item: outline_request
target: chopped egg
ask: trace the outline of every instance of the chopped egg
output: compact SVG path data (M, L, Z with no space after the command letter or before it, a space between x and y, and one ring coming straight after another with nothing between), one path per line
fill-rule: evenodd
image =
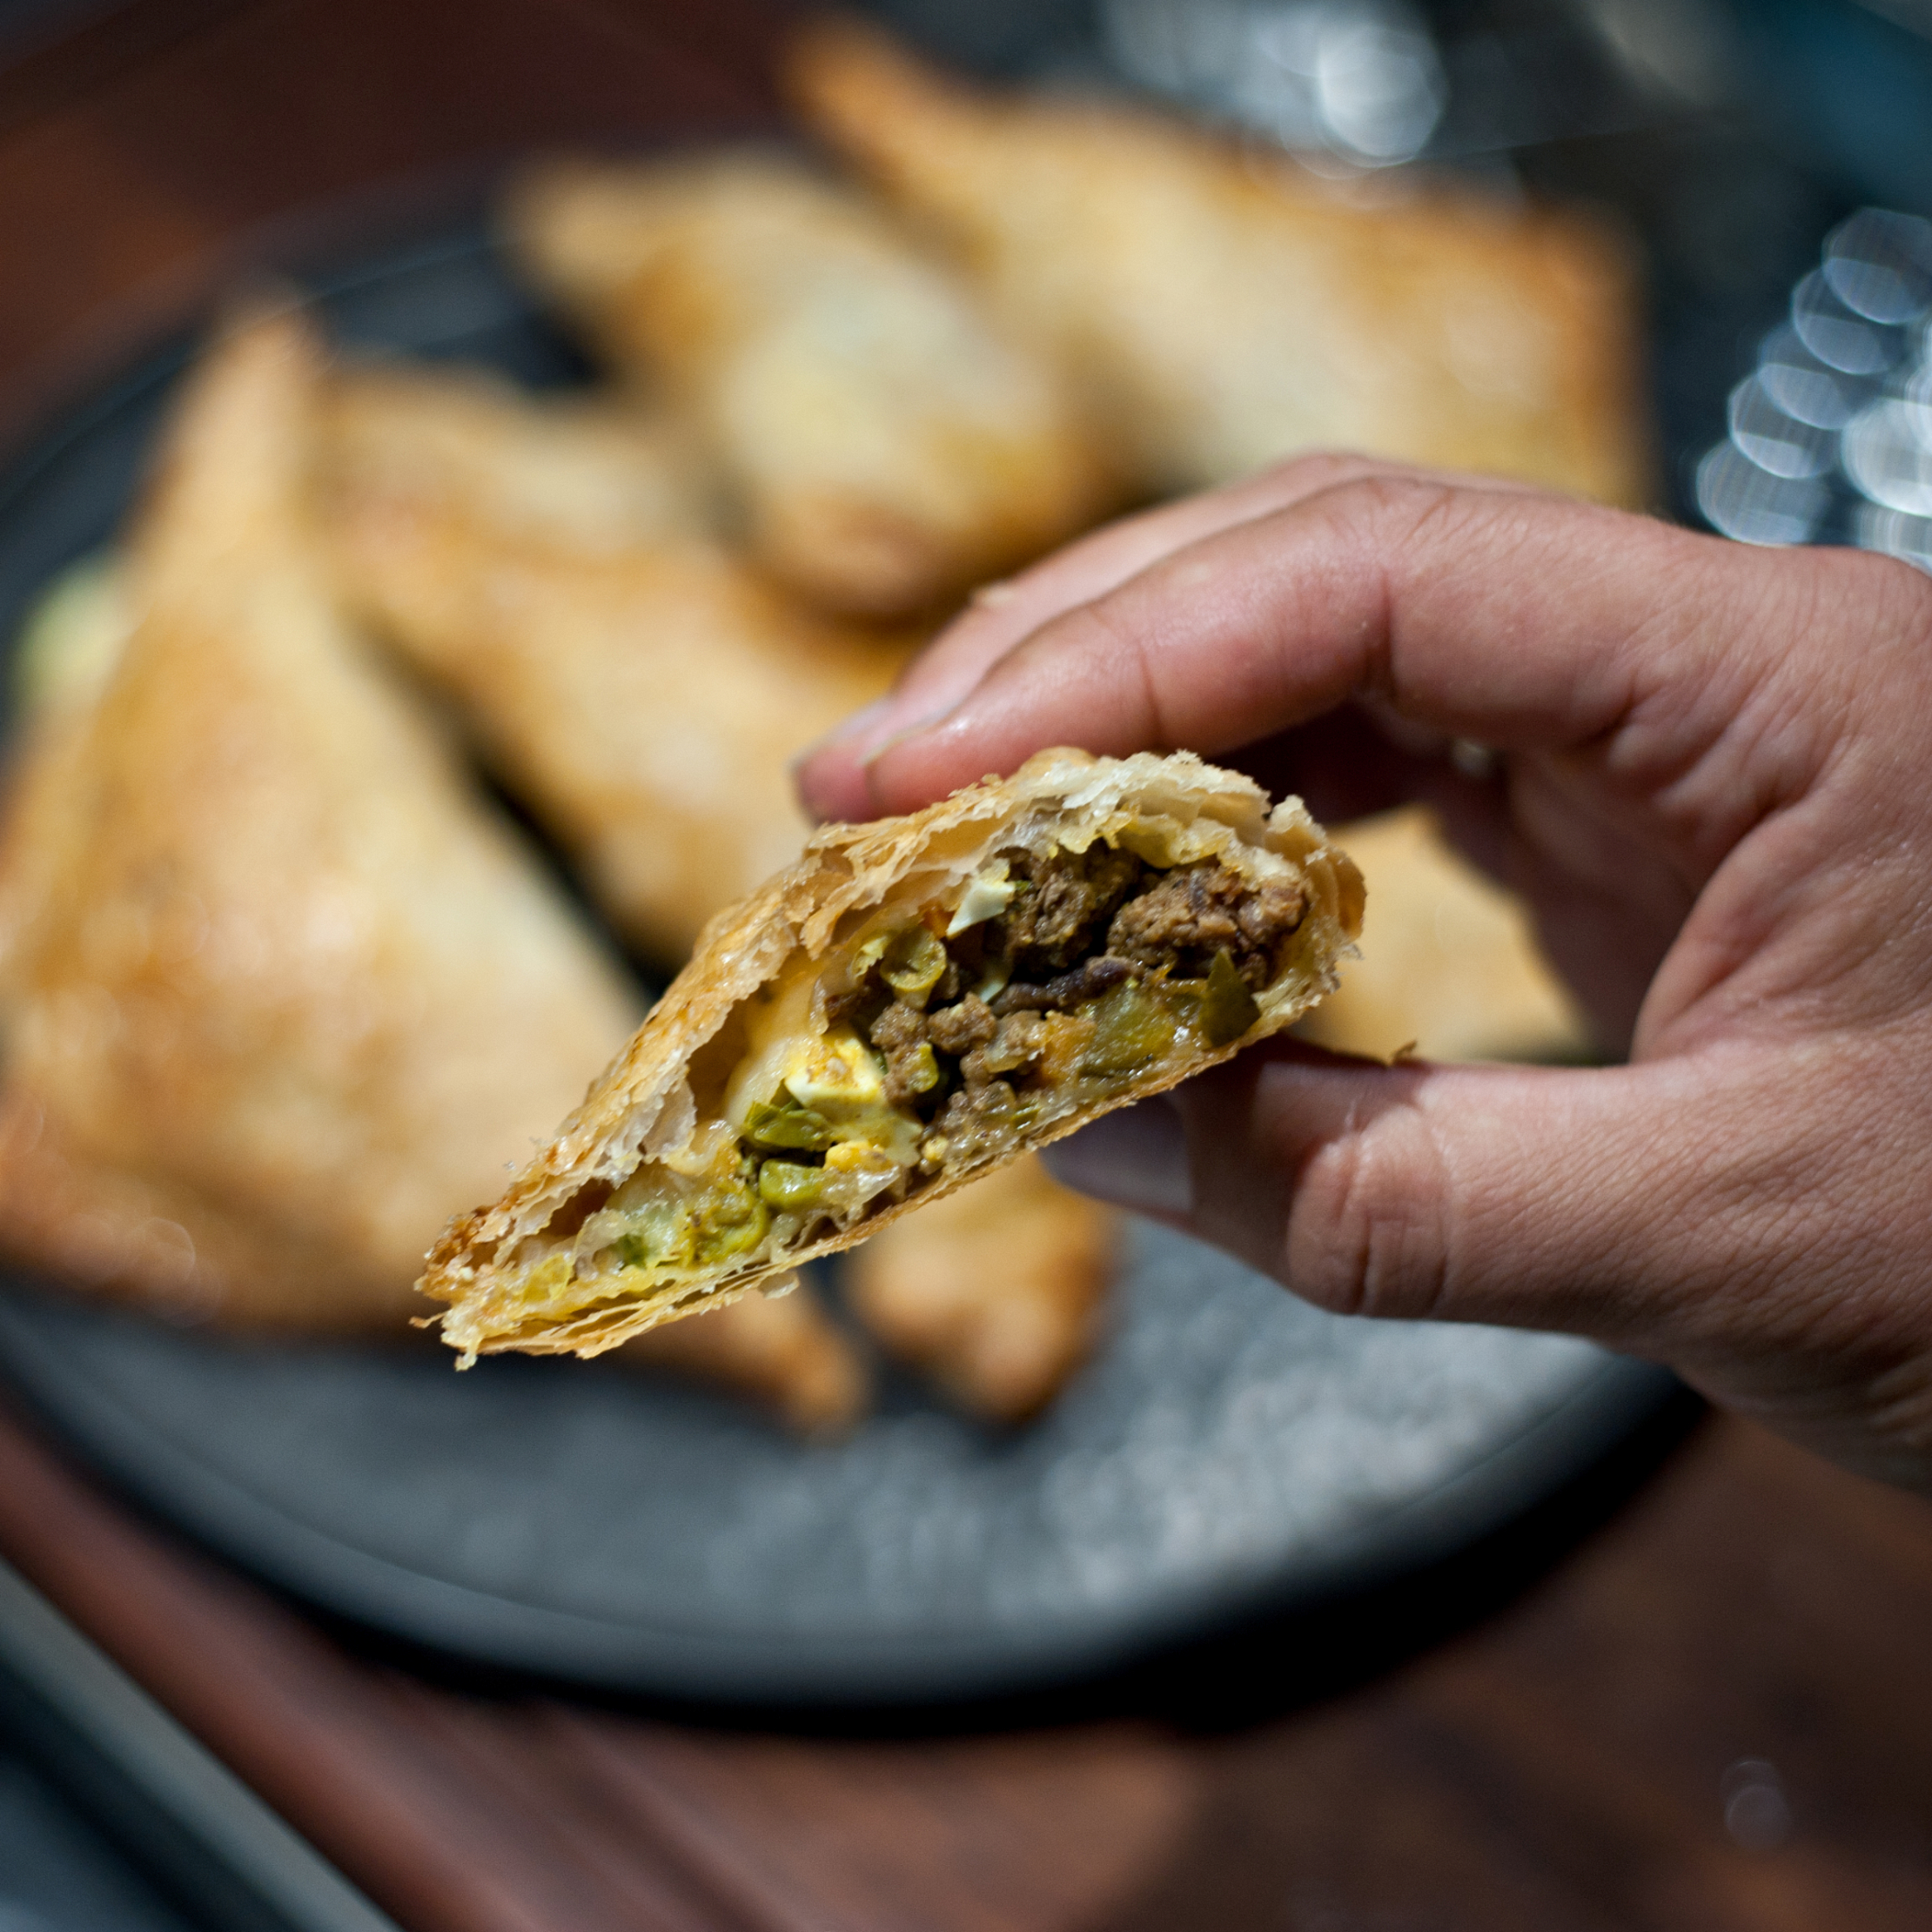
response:
M822 1036L800 1037L790 1043L782 1083L802 1106L813 1109L835 1125L855 1110L868 1110L883 1103L883 1073L877 1057L849 1024L829 1028Z

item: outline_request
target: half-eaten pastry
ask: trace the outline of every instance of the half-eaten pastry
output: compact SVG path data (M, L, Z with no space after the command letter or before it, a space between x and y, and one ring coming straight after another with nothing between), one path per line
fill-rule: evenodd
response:
M439 1318L445 1339L466 1355L508 1349L594 1354L659 1323L783 1278L806 1259L853 1245L875 1229L1112 1109L1163 1090L1293 1022L1324 996L1361 924L1361 875L1292 797L1274 807L1254 782L1183 753L1110 760L1058 748L900 820L824 828L796 863L709 924L693 960L575 1114L497 1203L457 1220L432 1252L422 1287L451 1307Z

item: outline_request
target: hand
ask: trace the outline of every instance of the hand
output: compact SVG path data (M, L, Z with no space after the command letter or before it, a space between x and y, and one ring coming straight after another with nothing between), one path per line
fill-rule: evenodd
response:
M1472 855L1527 896L1548 948L1626 1064L1592 1070L1365 1064L1280 1041L1252 1050L1168 1097L1102 1120L1060 1150L1063 1177L1212 1240L1332 1310L1566 1329L1668 1363L1704 1392L1856 1468L1932 1491L1932 582L1902 565L1845 550L1757 551L1519 488L1321 458L1104 530L980 600L914 667L893 698L804 761L801 791L824 816L905 811L1059 741L1112 754L1185 746L1302 793L1325 817L1426 796ZM1470 775L1444 754L1459 740L1491 748L1490 769Z

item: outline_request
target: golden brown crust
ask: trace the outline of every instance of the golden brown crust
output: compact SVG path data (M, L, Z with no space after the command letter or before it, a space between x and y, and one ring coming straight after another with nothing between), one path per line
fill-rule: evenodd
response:
M1086 386L1096 415L1119 430L1146 486L1172 491L1222 482L1305 449L1328 447L1527 479L1607 501L1640 506L1654 492L1653 458L1644 439L1635 279L1628 251L1590 219L1496 205L1471 192L1376 178L1344 188L1138 108L984 93L931 70L868 28L834 22L801 35L789 64L793 90L809 123L897 202L948 237L1011 327L1051 349Z
M848 1297L854 1311L886 1348L929 1377L967 1410L996 1421L1016 1424L1035 1414L1053 1399L1090 1354L1097 1337L1120 1231L1114 1213L1055 1184L1036 1157L1030 1156L884 1229L857 1249L848 1264ZM664 1332L676 1335L691 1325L679 1323Z
M795 590L833 610L882 617L921 611L1071 534L1106 508L1116 494L1051 368L999 337L955 274L923 253L882 207L779 155L728 153L630 166L561 162L531 175L513 196L508 225L519 253L541 285L587 324L621 368L664 394L697 425L735 491L750 550L760 563Z
M97 1162L68 1138L58 1114L14 1081L0 1090L0 1250L74 1291L131 1304L174 1323L208 1321L271 1332L307 1334L382 1331L406 1336L411 1299L398 1277L357 1268L354 1258L332 1251L294 1245L272 1217L252 1220L189 1186Z
M635 1023L636 996L455 763L441 736L341 626L309 550L301 501L318 349L296 317L260 319L215 346L181 399L154 491L133 535L132 630L102 688L46 707L19 746L0 860L0 1013L10 1133L0 1210L14 1251L233 1320L318 1328L402 1326L419 1255L451 1205L491 1185Z
M1027 1134L1034 1146L1058 1138L1112 1106L1158 1091L1295 1020L1333 985L1334 965L1360 927L1361 875L1292 798L1273 808L1252 782L1184 753L1110 760L1065 748L1039 754L1010 779L990 778L906 818L822 828L797 862L708 924L694 959L576 1113L498 1202L458 1219L433 1251L422 1287L452 1306L441 1318L446 1340L467 1353L500 1348L594 1352L721 1295L738 1295L815 1256L846 1248L914 1206L942 1197L985 1169L944 1172L909 1199L810 1245L688 1283L676 1295L642 1299L619 1288L580 1309L541 1311L525 1300L520 1247L597 1191L621 1184L641 1164L688 1148L700 1124L717 1115L741 1008L788 969L824 959L861 916L894 895L917 900L961 887L994 850L1014 844L1072 845L1125 838L1153 847L1145 855L1167 866L1213 857L1245 877L1295 875L1307 896L1294 969L1262 996L1261 1018L1240 1043L1163 1064L1109 1100L1097 1101Z
M616 462L609 450L582 447L592 424L555 422L550 406L499 391L483 398L449 392L451 380L395 372L342 388L331 419L322 500L337 574L350 602L457 702L492 762L574 860L598 902L642 949L671 963L685 957L707 917L751 890L795 851L806 828L787 776L790 758L845 716L883 694L906 661L913 640L834 622L802 612L671 511L638 510L618 538L594 527L582 503ZM403 387L407 413L370 421ZM527 511L533 499L547 506L539 528ZM634 450L627 474L655 459ZM634 498L648 499L647 477L634 481Z
M423 519L447 515L520 545L587 559L607 558L638 545L710 536L718 520L715 486L688 429L663 413L598 393L531 394L486 368L386 359L336 372L321 392L317 426L323 497L353 513Z

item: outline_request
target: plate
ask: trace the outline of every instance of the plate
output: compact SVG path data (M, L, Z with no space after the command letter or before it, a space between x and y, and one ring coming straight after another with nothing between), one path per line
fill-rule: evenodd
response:
M335 1615L468 1660L629 1691L730 1703L823 1707L990 1698L1096 1676L1258 1617L1322 1609L1464 1548L1560 1490L1657 1413L1676 1390L1669 1375L1567 1338L1461 1326L1370 1323L1324 1315L1205 1247L1137 1224L1104 1345L1044 1419L1017 1432L979 1428L889 1377L879 1412L846 1443L802 1446L728 1399L607 1365L497 1357L460 1376L441 1351L240 1342L47 1294L17 1277L0 1291L0 1362L35 1406L89 1461L157 1512L243 1566ZM581 365L510 282L481 232L460 231L311 283L339 342L478 359L540 386L580 380ZM184 341L161 352L73 416L0 482L0 631L8 636L48 575L113 534L131 499L169 386L191 352Z

